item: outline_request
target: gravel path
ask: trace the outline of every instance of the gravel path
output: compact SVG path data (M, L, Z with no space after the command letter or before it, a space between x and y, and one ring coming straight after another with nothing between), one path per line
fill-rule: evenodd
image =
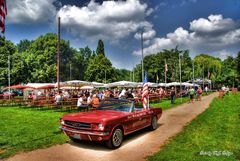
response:
M186 103L175 108L163 111L162 117L159 121L159 126L157 130L150 132L146 129L140 131L130 135L126 137L122 145L119 149L114 150L110 150L105 147L101 144L97 143L87 142L75 143L71 141L68 143L62 145L58 145L48 148L44 149L40 149L33 151L25 153L21 153L7 159L5 161L139 161L144 160L145 157L159 151L160 147L170 138L174 136L182 130L184 126L196 117L206 109L217 94L215 93L205 97L204 96L202 101L198 101L190 104Z

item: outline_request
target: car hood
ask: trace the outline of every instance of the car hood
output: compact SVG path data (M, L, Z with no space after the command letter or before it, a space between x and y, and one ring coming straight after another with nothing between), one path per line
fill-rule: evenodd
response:
M120 118L129 114L125 112L114 111L106 110L96 110L94 111L82 112L71 114L66 114L62 116L62 119L72 121L80 122L97 123L101 123L110 120Z

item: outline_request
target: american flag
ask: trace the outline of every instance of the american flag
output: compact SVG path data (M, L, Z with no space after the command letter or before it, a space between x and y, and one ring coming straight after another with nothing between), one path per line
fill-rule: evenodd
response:
M7 14L7 10L6 1L4 0L0 0L0 29L3 34L5 31L5 18Z
M148 108L148 93L149 95L148 90L148 85L147 72L145 72L143 86L142 98L143 108L146 109Z

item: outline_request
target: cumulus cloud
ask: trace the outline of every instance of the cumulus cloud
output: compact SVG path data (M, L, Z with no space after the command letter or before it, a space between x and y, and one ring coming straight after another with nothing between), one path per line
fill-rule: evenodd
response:
M104 1L100 4L92 0L87 6L81 7L66 5L61 8L58 13L58 16L60 16L62 25L65 29L71 33L76 36L84 37L86 39L95 39L101 38L105 40L118 40L127 36L131 33L135 32L140 28L144 26L150 26L150 23L144 20L147 15L151 14L152 10L147 7L145 3L141 4L139 0L115 1ZM152 32L148 34L153 34Z
M145 25L145 27L143 27L143 32L142 33L143 35L142 36L144 40L147 40L152 38L155 37L156 33L156 31L151 27L153 27L150 23L149 25ZM135 38L139 40L140 38L141 40L141 32L137 32L134 36Z
M10 0L12 1L8 1L7 5L8 9L8 22L16 24L31 24L36 23L34 24L49 22L51 22L56 19L55 18L56 12L56 7L52 4L57 0L20 0L22 1L16 0Z
M174 47L178 46L183 49L190 49L190 51L195 53L208 52L225 51L220 53L226 53L226 49L230 48L233 49L239 49L240 37L240 27L239 29L240 24L232 19L228 18L225 18L221 15L211 15L207 18L200 18L191 22L190 21L190 26L189 30L184 29L181 27L177 28L174 32L166 34L166 37L158 38L154 38L146 48L144 48L144 52L146 55L158 52L164 49L174 48ZM136 55L142 54L140 50L132 52Z
M228 18L223 19L223 16L221 15L211 15L207 18L209 19L200 18L197 20L193 20L195 21L190 22L190 29L198 34L203 35L207 35L211 36L214 35L218 35L222 33L224 34L224 33L234 29L238 26L235 25L237 25L232 19Z

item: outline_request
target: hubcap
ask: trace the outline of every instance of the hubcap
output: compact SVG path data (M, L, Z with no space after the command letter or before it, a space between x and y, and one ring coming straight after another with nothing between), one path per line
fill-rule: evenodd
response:
M114 132L112 140L113 138L113 145L116 147L121 145L123 135L122 137L122 131L119 129L115 130Z
M153 129L156 129L157 127L157 121L156 117L153 117L152 124Z

